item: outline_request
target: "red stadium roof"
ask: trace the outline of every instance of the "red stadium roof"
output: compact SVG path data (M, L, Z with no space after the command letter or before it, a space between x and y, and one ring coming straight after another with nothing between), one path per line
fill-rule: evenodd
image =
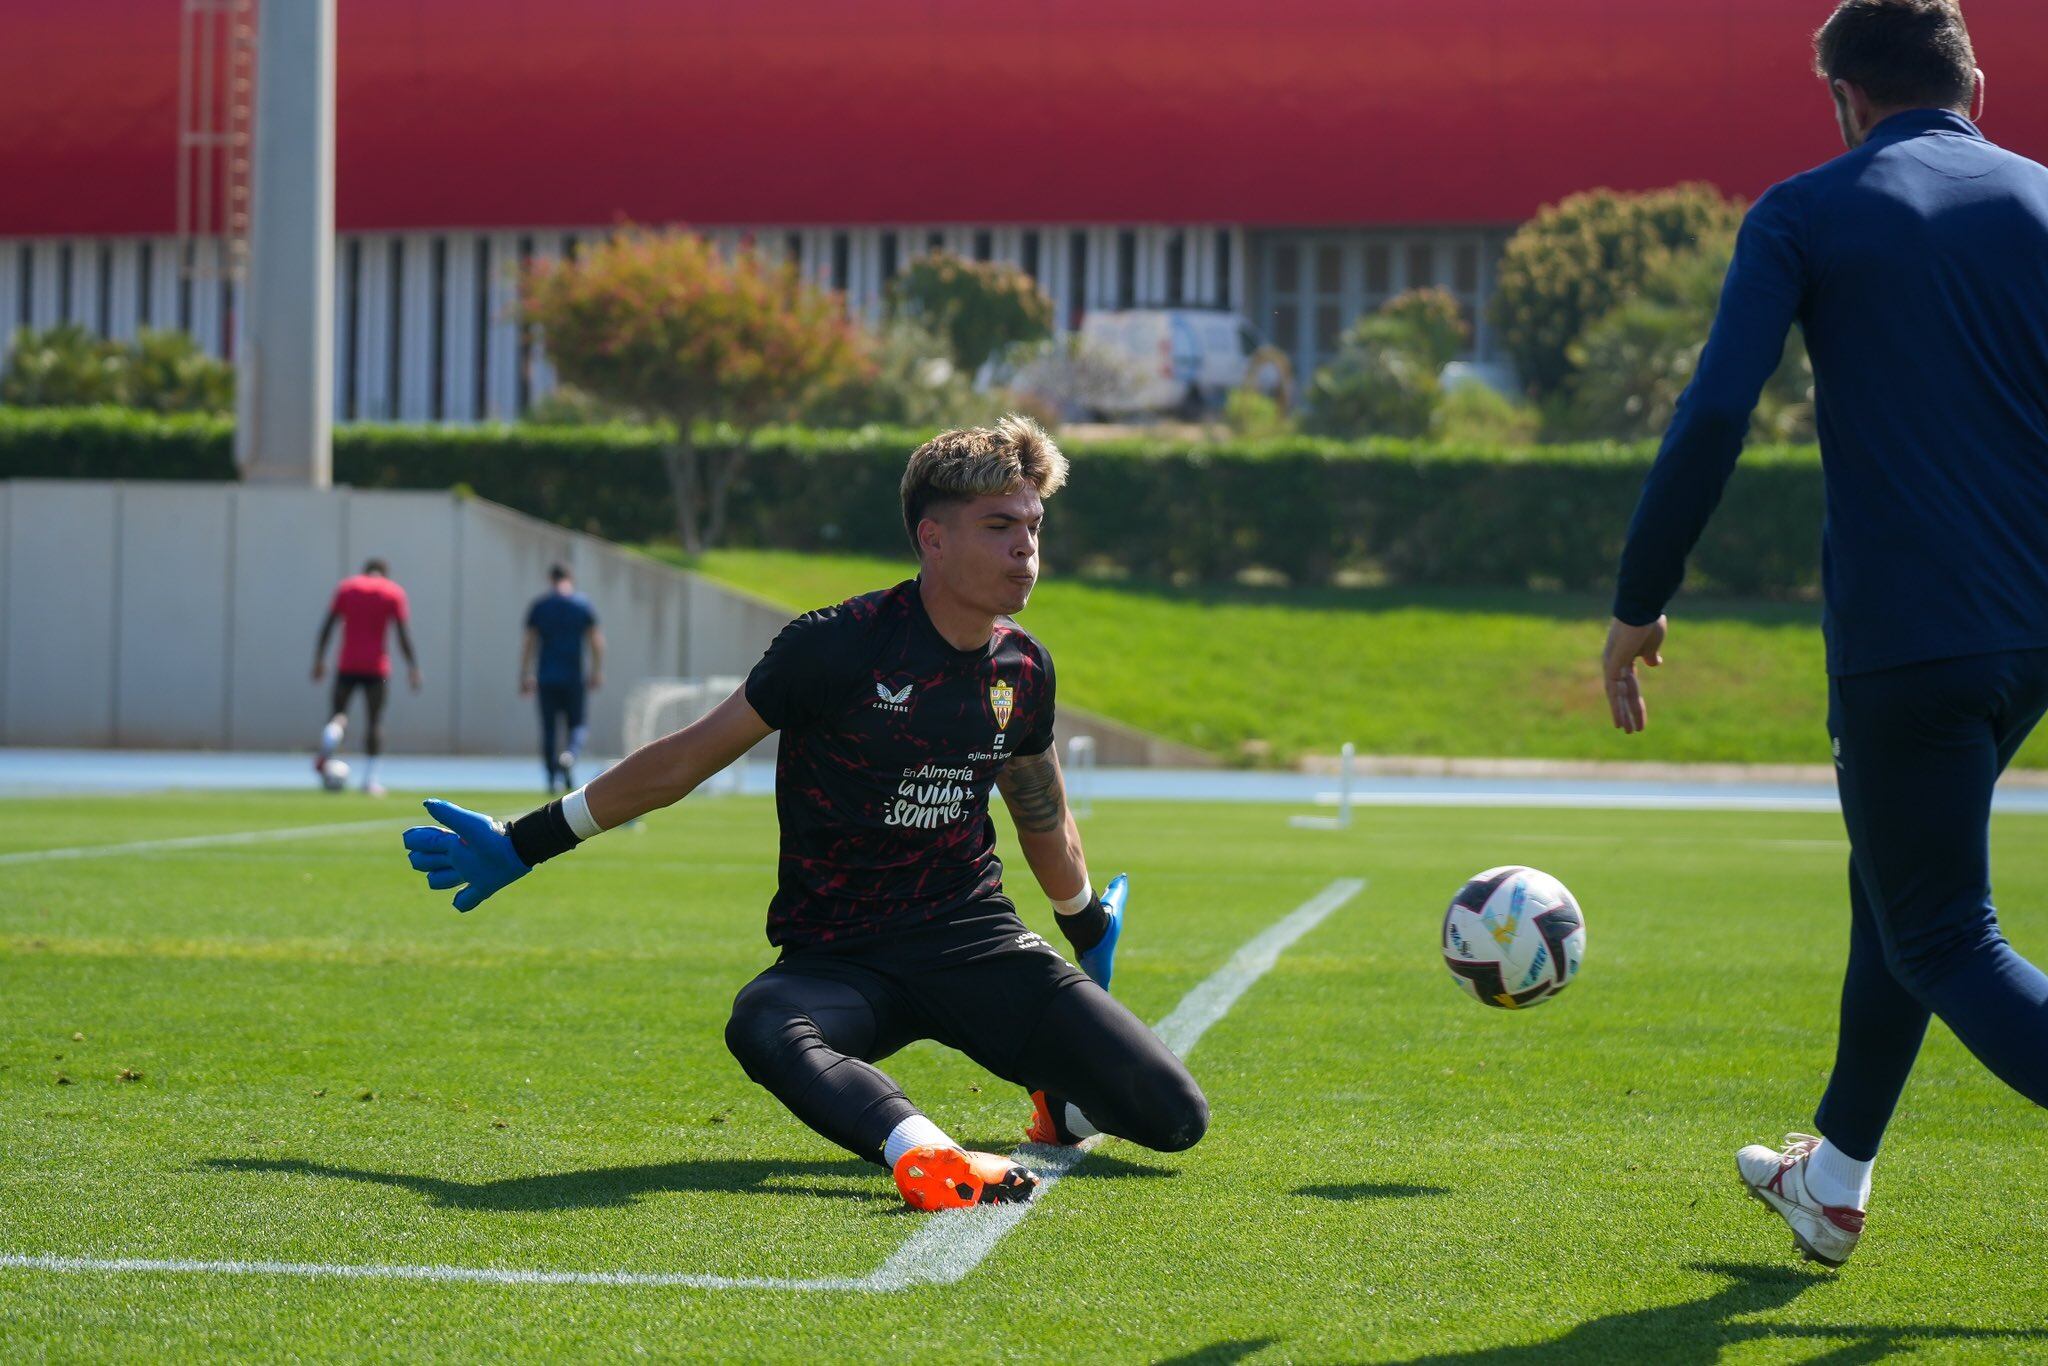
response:
M1839 150L1823 91L1808 69L1807 33L1827 11L1825 0L1433 0L744 0L348 0L339 6L338 215L343 230L599 224L619 219L736 224L1211 222L1259 224L1505 224L1576 188L1642 188L1700 177L1745 195ZM177 0L0 0L0 235L163 233L173 228ZM2048 7L2035 0L1972 0L1967 9L1991 85L1987 134L2028 155L2048 154Z

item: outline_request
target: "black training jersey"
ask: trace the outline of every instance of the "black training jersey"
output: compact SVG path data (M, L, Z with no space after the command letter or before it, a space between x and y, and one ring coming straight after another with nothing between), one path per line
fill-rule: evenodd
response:
M776 790L781 833L779 888L769 911L768 938L777 945L799 947L843 943L940 917L1000 892L1002 872L987 802L996 778L1010 757L1043 753L1053 742L1054 679L1050 656L1040 643L1008 619L998 620L991 640L980 649L958 650L942 637L925 612L916 579L796 618L781 632L746 681L746 699L767 723L781 731Z

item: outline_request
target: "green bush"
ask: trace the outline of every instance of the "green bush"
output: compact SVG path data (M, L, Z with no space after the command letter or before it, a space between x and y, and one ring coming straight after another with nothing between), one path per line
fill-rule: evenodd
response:
M1513 448L1533 445L1542 427L1542 414L1531 405L1515 401L1481 382L1469 381L1445 393L1431 416L1430 439L1443 443Z
M949 341L954 362L970 376L987 360L1008 346L1049 338L1054 314L1052 303L1029 275L1014 266L993 262L977 262L935 250L911 262L887 288L891 316L912 319Z
M7 368L0 375L0 403L24 407L126 406L167 413L193 412L227 414L234 406L233 368L205 354L190 336L180 332L143 330L132 343L113 342L72 323L42 330L22 328L13 334Z
M0 402L23 407L84 406L123 402L123 365L118 347L80 326L68 324L39 331L23 328L13 333L7 370L0 377Z
M1390 583L1606 589L1653 448L1648 444L1594 443L1526 449L1387 440L1358 443L1291 437L1188 448L1148 437L1073 446L1074 480L1051 507L1062 558L1149 579L1225 582L1256 566L1308 585L1348 576ZM465 484L479 495L547 520L626 542L666 537L674 526L662 456L673 434L653 428L408 427L358 425L336 430L336 481L361 487L444 489ZM732 493L730 544L900 554L899 481L906 456L930 431L879 427L837 432L768 427L745 439L748 459ZM1807 594L1817 588L1822 489L1817 453L1810 447L1763 447L1747 454L1695 559L1694 585L1743 596ZM217 419L153 417L115 410L0 410L0 477L231 479L231 426ZM742 439L730 428L701 428L695 439L707 449L732 450Z
M943 429L986 421L992 401L974 392L973 377L953 360L949 341L917 319L899 317L887 320L873 337L868 351L874 366L873 374L854 376L814 399L801 415L807 425L830 428L849 428L880 424Z
M1269 440L1293 435L1294 425L1274 398L1250 388L1239 388L1232 391L1226 399L1223 415L1224 423L1235 438L1254 441Z
M1564 389L1576 371L1568 350L1588 327L1631 297L1673 253L1693 250L1705 239L1735 229L1743 210L1708 184L1689 184L1647 193L1624 194L1604 189L1575 195L1543 210L1510 238L1497 271L1493 311L1504 346L1533 395L1543 399Z
M111 406L83 408L28 408L0 406L0 478L222 481L237 478L233 452L234 423L231 419L208 415L164 415Z
M235 402L235 373L231 366L206 354L188 333L143 329L123 353L126 371L123 401L130 406L166 413L232 414Z
M671 428L621 425L553 428L520 425L459 428L361 424L336 428L334 439L335 483L367 488L444 489L461 485L477 496L573 529L617 539L674 538L677 525L665 457L674 436Z
M1335 358L1312 376L1305 428L1319 434L1341 438L1377 436L1416 437L1426 434L1441 396L1439 376L1443 368L1463 350L1468 333L1457 302L1446 291L1431 288L1405 292L1354 324L1344 335Z
M1439 372L1464 352L1470 338L1470 328L1455 297L1442 288L1428 287L1406 291L1383 304L1376 315L1390 326L1422 364L1434 372Z
M1673 254L1653 268L1639 293L1591 325L1569 351L1577 371L1568 412L1569 429L1574 435L1632 440L1661 437L1672 419L1679 397L1692 379L1718 309L1722 284L1733 256L1734 234L1726 231L1711 236L1696 250ZM1752 427L1756 440L1807 441L1814 439L1813 377L1801 335L1792 331L1779 365L1762 393Z

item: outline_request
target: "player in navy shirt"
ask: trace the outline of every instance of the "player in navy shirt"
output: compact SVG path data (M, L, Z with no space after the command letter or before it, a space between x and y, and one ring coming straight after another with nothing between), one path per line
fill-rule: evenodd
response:
M595 610L585 596L576 591L569 569L557 563L550 568L551 591L532 602L526 617L520 668L521 693L537 694L540 715L541 751L549 791L573 789L573 770L587 740L587 691L601 687L604 643ZM586 681L583 654L588 643L590 667Z
M874 1065L914 1040L932 1039L957 1049L1032 1095L1031 1140L1067 1146L1107 1132L1165 1152L1191 1147L1207 1130L1207 1100L1178 1058L1107 990L1122 924L1124 878L1097 895L1090 881L1055 750L1055 680L1050 653L1012 620L1036 585L1043 502L1064 484L1068 462L1035 423L1009 417L995 428L945 432L913 453L902 486L905 525L920 558L918 577L791 621L740 689L697 723L643 747L587 785L507 826L439 801L427 807L443 823L406 832L412 864L467 911L544 859L683 797L776 731L780 865L767 931L781 956L737 995L725 1038L744 1070L822 1136L891 1170L906 1201L922 1210L1028 1199L1039 1178L1011 1157L963 1150ZM1001 791L1025 856L1080 964L1077 968L1022 922L1006 893L988 799Z
M1989 891L1988 818L1995 780L2048 707L2048 169L1989 143L1973 121L1985 89L1959 9L1949 0L1846 0L1817 35L1817 67L1830 84L1848 154L1770 189L1747 214L1707 346L1643 491L1622 560L1604 667L1614 725L1634 733L1647 723L1635 662L1661 663L1666 603L1738 457L1758 395L1796 321L1812 357L1826 493L1823 557L1832 744L1850 847L1851 940L1834 1069L1815 1122L1823 1137L1793 1134L1782 1148L1746 1147L1737 1160L1750 1191L1785 1218L1806 1256L1839 1266L1861 1237L1873 1163L1932 1015L1939 1017L1990 1070L2035 1104L2048 1104L2048 978L2006 944Z

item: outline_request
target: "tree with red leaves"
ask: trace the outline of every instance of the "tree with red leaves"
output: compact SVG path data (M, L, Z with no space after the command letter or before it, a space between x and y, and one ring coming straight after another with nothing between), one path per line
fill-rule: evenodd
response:
M743 463L747 432L790 413L820 391L857 380L871 368L863 333L848 319L840 295L804 282L792 267L771 265L749 250L728 258L702 237L686 232L627 229L565 261L535 261L526 269L522 291L522 320L542 330L550 359L564 380L608 403L673 422L677 437L665 454L681 544L693 553L717 544L724 530L729 493ZM742 439L714 451L698 444L698 426L717 421L739 428Z

